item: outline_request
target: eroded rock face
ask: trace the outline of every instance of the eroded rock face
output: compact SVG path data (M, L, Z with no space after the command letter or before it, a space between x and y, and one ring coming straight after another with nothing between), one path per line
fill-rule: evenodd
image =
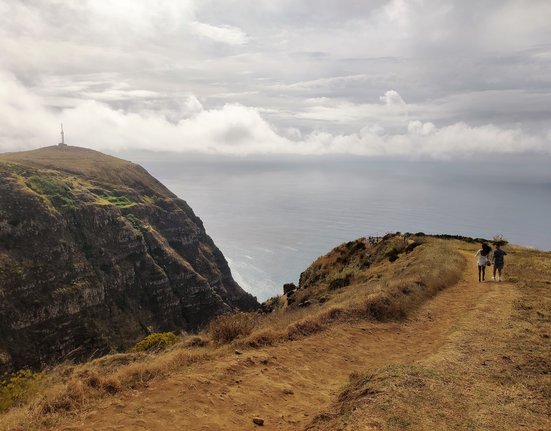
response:
M37 367L64 359L84 359L114 350L124 349L151 332L173 330L194 330L204 325L214 316L233 309L252 310L258 306L256 299L241 289L233 279L226 260L206 232L201 221L184 201L175 196L138 166L116 159L130 175L118 174L117 181L67 169L65 163L57 169L43 169L41 164L11 156L10 160L0 156L0 371L30 366ZM86 156L73 147L69 147L77 158Z

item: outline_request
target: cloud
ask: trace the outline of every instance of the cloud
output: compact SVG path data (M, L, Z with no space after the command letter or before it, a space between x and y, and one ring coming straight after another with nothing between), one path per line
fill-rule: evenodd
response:
M336 88L340 88L348 86L351 83L366 83L368 77L364 74L354 75L338 76L326 78L321 78L313 80L296 82L289 84L275 84L273 88L289 90L304 90Z
M420 121L416 120L408 122L408 127L407 129L409 134L420 136L427 136L435 133L436 129L435 125L429 121L424 123Z
M377 123L365 125L357 133L337 134L317 130L304 135L297 129L280 130L263 118L258 109L237 104L226 104L214 109L205 109L195 97L190 95L174 108L174 116L164 115L160 109L140 109L132 112L113 108L105 103L85 99L71 107L56 111L47 106L44 99L30 91L11 75L4 73L0 77L3 84L0 88L0 150L14 150L32 148L56 143L58 122L63 121L68 144L106 151L121 151L135 149L213 154L247 155L256 154L352 154L366 156L387 156L435 158L462 157L484 153L497 154L531 152L550 155L551 151L550 135L529 135L519 128L502 128L492 125L475 127L464 123L456 123L440 128L429 122L403 119L400 132L390 132ZM397 92L387 91L381 100L393 104L402 99ZM33 120L19 124L24 118Z
M214 26L209 24L193 21L190 25L193 33L207 38L217 42L225 43L229 45L244 45L248 40L248 36L240 29L235 27L224 25L226 26Z
M480 151L549 153L549 120L551 113L551 28L547 23L551 2L535 0L527 8L522 0L477 2L381 0L365 2L343 2L339 0L237 0L233 1L159 0L84 0L80 2L0 0L0 16L9 16L0 28L0 88L0 149L32 148L56 141L60 119L66 123L68 141L112 152L128 147L239 154L282 153L300 154L339 153L417 157L460 157Z
M395 106L402 107L406 105L406 103L405 102L397 91L393 90L388 90L390 91L385 92L384 96L381 96L380 99L386 106L393 107L397 107Z
M409 22L409 18L411 14L410 5L404 0L391 0L383 9L386 15L391 22L395 22L402 27L408 26ZM412 3L418 3L416 0Z
M408 105L396 90L387 90L384 95L378 98L380 103L371 103L357 104L344 100L337 100L329 98L321 98L307 99L304 111L296 114L296 118L352 125L356 127L362 126L366 123L377 123L381 126L387 128L402 127L406 121L410 112L416 113L420 108L415 105Z
M27 89L11 74L0 72L0 149L4 151L10 151L44 146L44 141L55 137L49 130L49 124L59 123L58 119L46 106L45 100Z

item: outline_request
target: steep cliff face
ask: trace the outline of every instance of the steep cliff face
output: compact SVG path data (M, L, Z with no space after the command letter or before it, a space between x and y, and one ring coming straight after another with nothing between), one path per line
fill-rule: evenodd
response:
M201 221L184 201L179 199L138 165L78 147L48 147L40 150L0 155L0 370L42 365L67 358L80 359L127 347L149 332L181 329L192 330L199 328L214 316L232 309L252 310L258 306L256 298L243 291L233 279L225 258L206 233Z

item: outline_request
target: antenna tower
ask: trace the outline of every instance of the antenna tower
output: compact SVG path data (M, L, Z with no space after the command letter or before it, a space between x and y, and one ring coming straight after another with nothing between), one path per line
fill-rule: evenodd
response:
M61 122L61 142L57 145L62 146L68 146L65 143L64 138L64 134L63 125Z

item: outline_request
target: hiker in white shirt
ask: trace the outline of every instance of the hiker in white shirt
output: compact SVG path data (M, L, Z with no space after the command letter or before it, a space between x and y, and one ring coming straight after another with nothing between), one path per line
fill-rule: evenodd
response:
M478 273L479 282L485 281L485 272L486 266L491 265L489 259L492 248L486 243L481 243L482 248L477 251L475 255L477 257Z

